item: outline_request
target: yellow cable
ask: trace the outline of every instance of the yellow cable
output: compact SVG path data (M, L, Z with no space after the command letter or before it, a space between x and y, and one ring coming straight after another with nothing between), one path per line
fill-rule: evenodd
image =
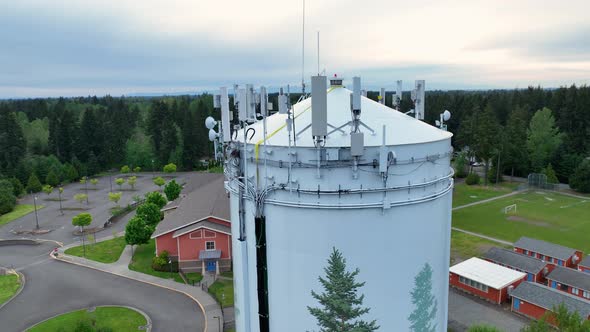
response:
M258 161L259 157L259 147L265 140L264 138L260 140L255 144L255 153L256 161ZM275 130L269 135L266 138L267 140L276 134L282 129L286 127L286 123L281 126ZM295 119L310 109L311 109L311 103L308 107L295 116ZM334 90L335 87L330 87L327 92L328 93L329 93Z

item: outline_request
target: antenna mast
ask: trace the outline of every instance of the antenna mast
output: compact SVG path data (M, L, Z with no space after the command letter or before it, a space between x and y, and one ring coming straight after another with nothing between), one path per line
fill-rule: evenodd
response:
M317 74L319 77L320 73L320 32L318 29L317 34Z
M302 78L302 82L301 80L302 88L302 95L305 95L304 71L305 61L305 0L303 0L302 21L302 72L301 70Z

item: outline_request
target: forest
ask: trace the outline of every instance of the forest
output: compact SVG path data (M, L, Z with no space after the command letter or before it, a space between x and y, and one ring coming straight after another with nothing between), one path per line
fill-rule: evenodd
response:
M18 192L32 191L31 181L55 186L61 183L76 181L83 176L90 176L126 165L146 171L160 170L164 164L173 163L181 170L194 170L200 168L200 160L207 159L212 155L212 145L209 141L204 123L205 118L210 115L220 119L213 108L213 95L203 94L188 96L164 97L90 97L8 100L0 101L0 177L11 181ZM475 91L426 91L426 121L432 124L445 109L452 111L452 117L448 123L448 130L453 132L453 146L458 153L454 163L458 176L465 176L465 167L469 160L478 160L490 167L489 179L494 182L499 160L500 173L521 176L534 172L542 172L563 183L574 182L573 186L582 189L590 164L586 159L590 154L590 86L573 86L554 89L531 87L526 89ZM404 92L400 110L405 112L413 108L409 92ZM378 92L369 92L367 97L377 100ZM296 102L300 95L291 94L292 103ZM385 103L390 106L391 94L387 94ZM276 93L269 98L276 104Z

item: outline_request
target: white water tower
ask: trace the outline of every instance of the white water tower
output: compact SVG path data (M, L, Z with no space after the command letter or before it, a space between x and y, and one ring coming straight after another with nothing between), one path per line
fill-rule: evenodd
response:
M439 331L446 331L453 175L450 163L452 151L451 134L362 96L359 78L354 78L353 92L338 84L327 86L326 77L312 77L312 96L293 105L285 112L280 112L256 122L242 121L230 141L225 140L225 157L226 187L231 195L231 209L236 319L237 331L244 332L318 330L317 322L306 308L318 306L310 291L324 292L317 278L322 275L333 246L342 252L350 269L359 268L358 280L367 283L359 290L364 296L364 306L371 309L362 319L376 319L381 331L409 331L411 325L429 324ZM419 308L413 304L411 292L419 287L431 297ZM416 321L411 314L421 310L434 310L434 317Z

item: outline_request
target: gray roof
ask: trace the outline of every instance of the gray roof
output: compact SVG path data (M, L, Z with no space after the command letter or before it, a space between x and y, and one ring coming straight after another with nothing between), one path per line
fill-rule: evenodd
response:
M200 250L199 254L199 258L200 260L205 259L219 259L221 256L221 250Z
M510 250L499 248L493 247L487 252L482 256L486 259L526 272L536 274L540 272L546 265L546 263L542 261L529 256L523 255Z
M574 296L548 287L537 283L523 282L512 292L512 296L544 308L550 310L558 306L563 303L569 312L578 312L586 320L590 314L590 302L585 301Z
M211 222L207 218L196 223L187 225L187 226L178 229L173 233L173 237L176 237L182 234L188 233L203 227L222 232L231 234L231 227L219 224L220 223Z
M560 283L568 285L583 290L590 291L590 274L569 268L557 266L552 272L548 274L546 278L549 279L554 280Z
M515 244L514 242L514 247L522 248L524 249L533 251L547 256L554 257L559 259L566 260L575 254L576 250L571 248L566 247L548 242L540 240L530 238L526 237L521 237Z
M170 212L157 226L152 238L178 229L184 227L201 220L209 216L213 216L225 220L230 220L229 199L224 187L224 178L223 174L204 173L195 173L190 176L188 181L183 190L184 197L178 203L178 207Z
M578 264L586 267L590 267L590 255L587 256Z

